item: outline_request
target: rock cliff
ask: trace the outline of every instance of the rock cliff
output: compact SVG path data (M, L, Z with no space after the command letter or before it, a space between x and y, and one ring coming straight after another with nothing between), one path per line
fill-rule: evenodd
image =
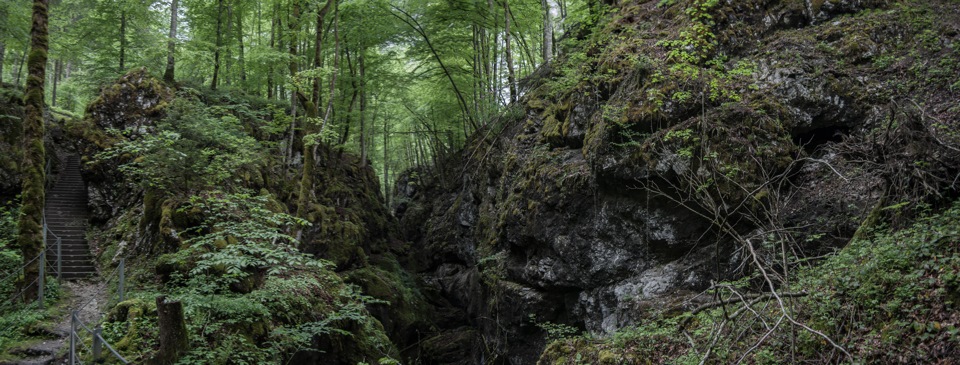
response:
M561 59L540 71L550 76L527 81L527 92L520 102L476 134L465 149L432 168L409 172L398 182L396 214L414 249L410 267L424 277L437 305L445 308L447 329L435 332L426 349L437 363L535 363L549 336L564 326L601 335L642 322L652 311L689 309L704 299L693 296L716 282L748 276L753 270L743 242L761 242L772 236L789 242L798 259L817 256L842 246L879 220L904 223L920 208L942 206L957 196L960 154L957 124L960 119L960 9L950 1L807 1L775 0L727 1L679 0L622 2L592 29L581 31ZM758 249L763 265L778 267L775 249ZM453 349L473 349L473 359L445 356Z

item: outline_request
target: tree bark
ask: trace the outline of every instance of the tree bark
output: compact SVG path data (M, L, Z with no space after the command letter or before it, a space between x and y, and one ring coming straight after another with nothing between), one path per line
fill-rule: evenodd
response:
M39 255L45 247L42 237L43 223L43 211L45 203L45 160L43 111L44 103L44 87L48 45L48 0L34 0L32 12L31 45L28 60L28 77L24 96L25 114L23 122L22 189L22 204L19 219L18 241L24 262L29 262ZM38 285L31 285L39 279L39 261L33 261L24 268L24 297L26 301L36 300Z
M275 50L276 44L276 33L279 27L279 3L277 3L274 8L274 9L271 21L270 38L270 48ZM274 75L273 64L268 65L267 86L267 98L271 100L274 99L274 84L273 79Z
M2 85L3 81L4 66L5 50L5 43L1 41L0 42L0 85Z
M222 20L223 0L218 0L217 14L216 37L213 77L211 83L211 89L216 90L218 82L220 63L220 59L222 40L222 34L221 30L222 26Z
M233 69L233 63L232 46L229 44L232 38L233 33L233 1L230 1L226 6L227 10L225 15L226 25L226 30L224 34L226 35L226 42L222 45L225 50L225 71L223 75L224 82L227 86L232 84Z
M176 363L183 353L187 352L189 344L188 337L183 311L182 302L167 300L165 296L160 296L156 298L160 344L156 357L150 362L154 365L170 365Z
M548 64L552 58L553 54L553 29L551 0L541 0L544 13L544 17L543 24L544 22L543 37L543 63Z
M120 43L119 66L119 72L122 73L125 71L125 63L126 41L126 16L125 11L121 11L120 26L120 32L119 39Z
M243 40L244 34L242 26L242 18L243 12L238 9L237 13L236 11L237 32L236 36L238 41L239 53L238 65L240 69L240 78L241 82L246 83L245 60L245 55L244 44Z
M391 194L391 190L392 184L390 180L390 174L388 154L389 148L389 124L390 118L384 117L383 138L383 158L384 180L384 194L386 206L390 208Z
M178 6L179 0L172 0L171 9L171 16L168 43L168 51L166 69L163 77L165 82L172 84L174 83L175 61L175 42L177 35Z
M508 0L504 0L504 14L505 18L504 22L505 26L504 36L505 52L506 63L508 75L508 86L510 99L511 103L517 101L517 94L516 83L511 46L511 36L510 32L511 18Z
M365 65L363 53L363 49L360 49L358 57L358 64L360 80L360 139L361 161L361 167L367 167L367 144L366 146L367 133L365 123L365 116L367 100L365 85Z
M54 61L54 72L52 80L51 105L55 107L57 104L57 96L58 84L60 80L60 76L62 68L62 60L58 59L58 60Z

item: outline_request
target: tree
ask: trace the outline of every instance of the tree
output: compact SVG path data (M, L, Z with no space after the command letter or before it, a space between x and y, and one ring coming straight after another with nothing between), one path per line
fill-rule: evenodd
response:
M543 9L543 48L542 46L543 53L542 57L545 64L550 62L553 54L553 29L551 0L541 0Z
M167 64L164 76L164 81L171 84L174 82L175 60L174 56L175 50L175 42L177 34L177 24L178 0L172 0L171 9L171 15L169 35L168 46Z
M43 234L43 212L45 201L45 193L44 189L45 175L44 125L43 119L45 69L47 61L48 41L48 0L33 0L33 20L31 30L31 45L28 61L28 78L24 96L25 112L23 123L23 167L22 204L19 222L19 243L23 259L28 262L24 270L25 300L30 301L36 299L38 286L31 285L39 279L39 260L30 262L44 250Z
M216 20L216 41L214 51L214 63L213 76L211 82L211 89L216 90L218 83L219 72L221 64L222 31L221 33L223 14L222 16L223 6L223 0L218 0Z
M511 32L510 27L512 18L509 5L509 0L503 0L505 32L504 33L505 55L507 67L508 79L508 84L510 100L512 102L518 101L517 100L516 77L514 71L513 57L511 43Z

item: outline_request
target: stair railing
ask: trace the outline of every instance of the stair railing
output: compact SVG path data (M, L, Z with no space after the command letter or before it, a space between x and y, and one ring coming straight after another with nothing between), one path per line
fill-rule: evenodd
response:
M121 257L117 268L110 274L105 276L101 287L92 298L75 309L71 313L70 345L68 357L68 365L83 364L80 360L81 353L85 352L91 354L94 362L98 363L104 360L102 350L104 346L122 364L130 364L107 340L102 337L102 324L105 317L102 313L96 323L87 324L77 315L81 310L92 302L103 291L107 289L112 279L117 278L117 297L119 302L124 301L125 283L125 258ZM92 343L89 347L80 335L84 331L90 335Z
M56 269L55 271L58 282L62 280L62 238L59 236L48 227L45 217L45 209L44 209L42 229L43 233L44 251L48 250L51 246L48 234L54 238L54 242L53 247L56 253L54 262Z

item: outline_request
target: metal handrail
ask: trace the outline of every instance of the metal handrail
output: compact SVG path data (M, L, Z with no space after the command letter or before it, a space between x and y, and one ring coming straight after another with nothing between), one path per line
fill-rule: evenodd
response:
M75 364L77 360L75 353L75 341L73 336L77 336L77 325L84 330L93 336L94 340L93 354L96 361L99 356L98 345L103 345L119 360L124 364L129 364L129 362L112 347L100 334L99 326L97 327L97 331L92 330L81 321L77 315L77 311L73 311L71 314L71 343L70 364Z
M118 277L118 299L123 302L124 294L125 268L125 258L121 258L120 262L113 272L106 276L102 288L98 290L91 300L84 303L71 312L71 322L70 343L69 364L74 365L80 362L76 350L77 342L79 338L77 327L78 326L93 336L93 346L92 351L95 362L100 360L101 354L101 346L106 346L109 351L120 361L124 364L130 363L111 346L102 336L102 331L99 323L93 330L79 319L77 313L92 302L93 298L98 297L100 292L108 287L110 282L114 277ZM86 344L81 342L82 346L86 347Z
M49 227L46 222L45 215L45 210L44 208L43 219L43 232L44 250L49 249L47 234L49 233L51 235L55 238L56 262L56 272L58 281L62 279L62 238L53 231Z

